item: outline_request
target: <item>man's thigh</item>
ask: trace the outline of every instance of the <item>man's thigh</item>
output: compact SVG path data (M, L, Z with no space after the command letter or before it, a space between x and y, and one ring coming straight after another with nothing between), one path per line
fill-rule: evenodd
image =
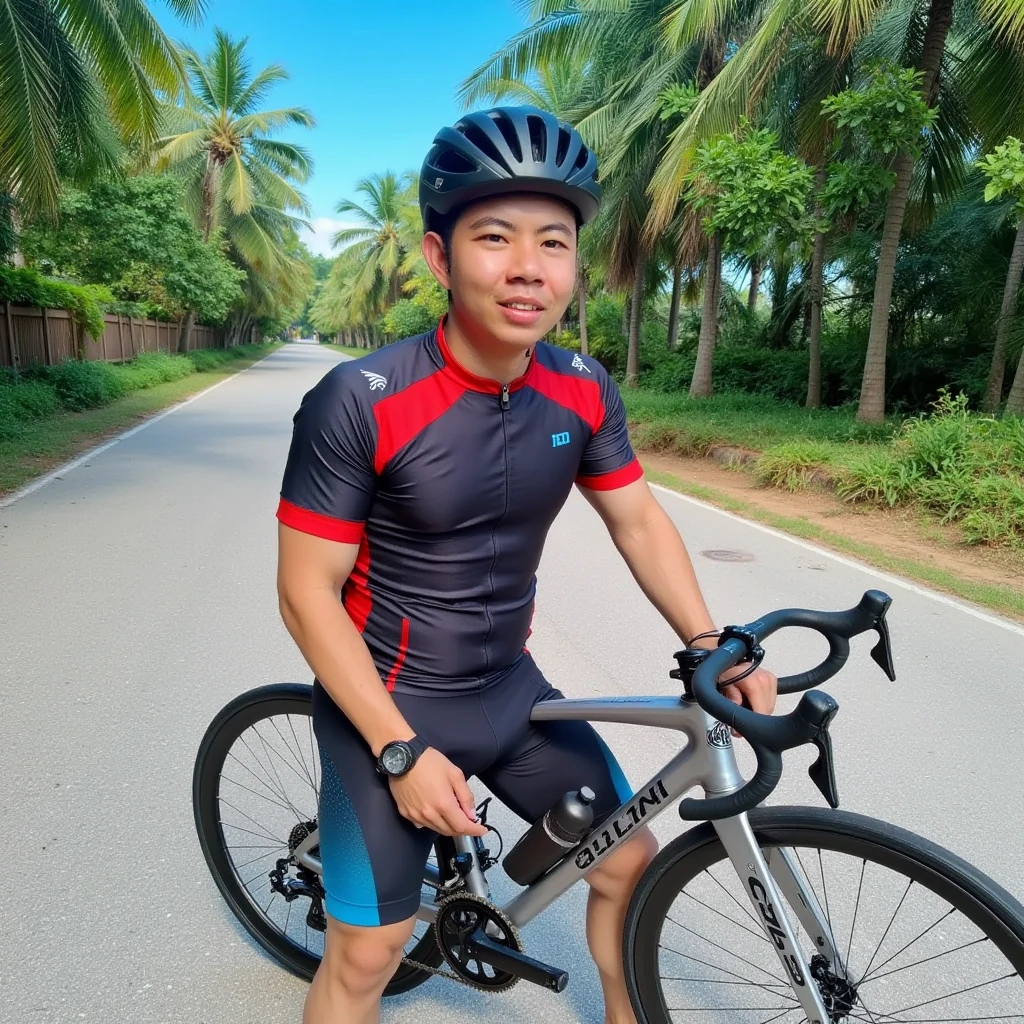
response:
M424 869L435 833L415 826L400 815L386 780L376 772L375 760L365 741L318 684L314 689L314 725L318 741L322 773L319 816L320 849L328 915L345 924L360 926L390 925L410 918L418 910Z
M539 701L562 698L561 692L551 687L531 659L523 666L521 678L512 681L507 690L488 696L488 717L494 723L501 741L498 758L492 766L480 774L481 780L500 800L528 822L535 822L566 792L588 785L597 795L593 805L595 821L600 821L632 795L632 789L612 752L590 724L583 721L529 721L530 710Z

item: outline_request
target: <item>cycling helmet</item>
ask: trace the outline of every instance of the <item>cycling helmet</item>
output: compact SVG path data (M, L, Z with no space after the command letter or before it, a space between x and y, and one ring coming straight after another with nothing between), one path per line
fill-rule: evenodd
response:
M442 128L436 135L420 171L419 198L425 231L439 231L441 218L474 199L513 192L540 192L564 200L576 210L581 225L595 217L600 199L596 156L584 143L578 131L549 112L533 106L497 107L467 114L453 126Z

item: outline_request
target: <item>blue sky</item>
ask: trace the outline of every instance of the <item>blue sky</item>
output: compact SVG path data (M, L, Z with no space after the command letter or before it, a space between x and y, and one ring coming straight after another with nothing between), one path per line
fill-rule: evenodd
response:
M209 0L208 13L201 27L189 29L158 5L157 15L172 38L188 42L202 52L209 46L215 26L235 37L249 37L247 49L254 71L272 62L284 65L292 77L273 91L268 102L275 106L304 106L318 119L314 130L290 130L280 136L307 146L315 161L314 176L306 187L317 231L306 240L314 250L329 253L327 239L343 220L333 211L340 197L354 198L357 180L374 172L418 168L437 128L456 119L461 110L454 96L460 81L526 24L510 0L442 0L438 4L411 0L359 3L322 0Z

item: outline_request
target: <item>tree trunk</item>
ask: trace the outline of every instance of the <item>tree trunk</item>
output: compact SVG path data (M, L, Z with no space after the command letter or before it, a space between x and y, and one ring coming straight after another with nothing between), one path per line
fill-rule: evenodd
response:
M752 311L756 308L760 285L762 270L762 261L760 256L754 256L751 262L751 278L750 287L748 295L748 309Z
M885 217L874 293L869 339L860 398L856 419L863 422L882 423L885 415L885 373L889 315L896 259L909 193L913 159L909 153L901 152L895 161L896 183L889 197ZM919 69L923 71L922 96L929 107L933 106L938 90L938 75L945 44L953 13L953 0L931 0Z
M821 403L821 327L822 315L823 271L825 240L824 233L819 231L814 236L811 265L810 282L809 364L808 387L806 402L806 408L818 408Z
M1024 416L1024 350L1022 350L1011 389L1007 401L1005 409L1005 415Z
M714 350L717 338L717 321L721 284L721 236L717 231L709 240L705 277L704 299L696 362L690 390L690 397L710 397L713 392L713 380L712 375Z
M679 322L679 314L682 288L681 281L682 267L677 264L673 271L673 282L669 313L667 345L670 350L675 349L678 344Z
M188 310L185 316L179 332L178 349L178 353L184 355L189 351L195 316L194 310Z
M587 330L586 309L588 278L587 272L584 270L579 273L578 284L578 296L580 339L581 353L589 356L589 347Z
M630 311L625 385L634 389L638 385L639 365L639 348L644 288L646 281L646 256L641 253L637 260L633 288L630 303Z
M1019 222L1010 259L998 323L994 350L981 410L988 412L995 412L1002 398L1006 358L1006 344L1015 315L1018 291L1024 269L1024 216Z
M624 336L628 336L630 320L630 307L631 303L630 296L627 295L625 299L623 308L622 333Z

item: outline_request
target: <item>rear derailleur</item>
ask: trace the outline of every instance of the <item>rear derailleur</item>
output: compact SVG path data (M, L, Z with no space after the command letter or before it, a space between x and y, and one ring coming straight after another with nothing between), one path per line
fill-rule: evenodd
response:
M293 828L289 838L289 857L277 860L275 868L268 874L272 889L281 895L289 903L302 896L310 900L310 906L306 916L306 923L309 927L321 932L326 931L326 919L324 909L324 892L321 880L317 873L301 865L295 864L292 857L297 848L317 827L316 821L300 822ZM289 872L294 865L295 877L291 876ZM316 847L311 853L318 853L320 848Z

